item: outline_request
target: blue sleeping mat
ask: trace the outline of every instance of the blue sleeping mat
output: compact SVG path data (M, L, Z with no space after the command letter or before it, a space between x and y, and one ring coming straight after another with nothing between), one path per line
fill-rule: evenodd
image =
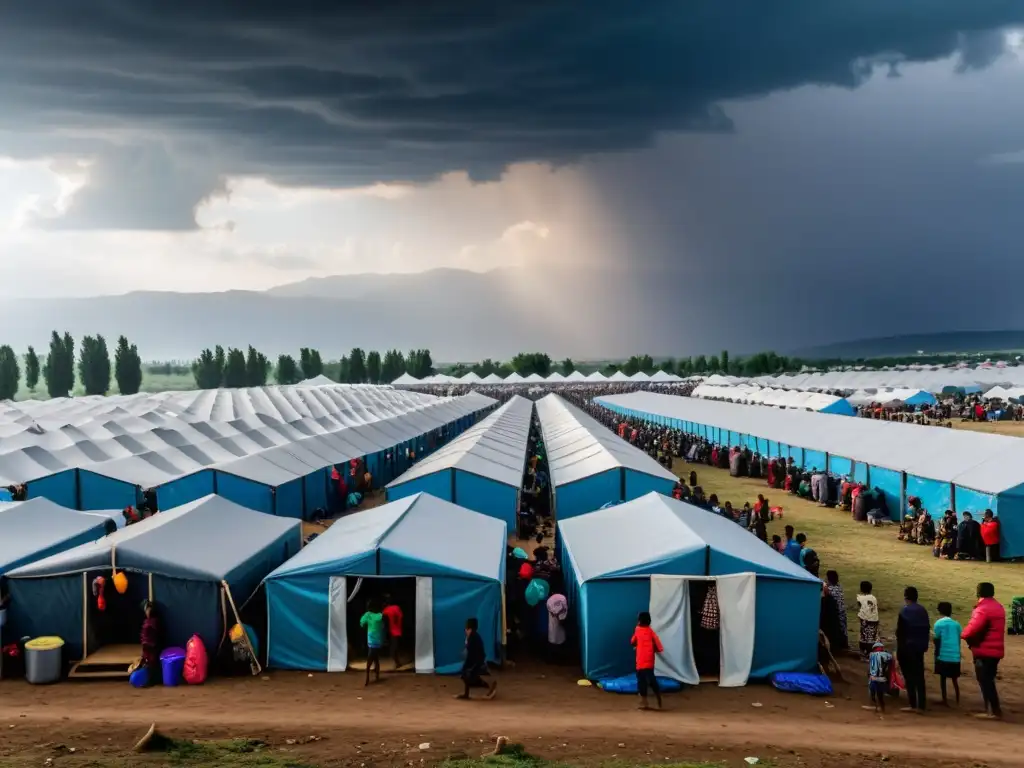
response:
M598 681L597 686L606 692L637 695L638 689L635 673L621 677L605 679ZM675 680L659 676L657 679L662 693L679 692L682 688L682 684Z
M816 696L830 695L834 692L828 676L808 673L777 673L771 676L772 685L780 691L803 693Z

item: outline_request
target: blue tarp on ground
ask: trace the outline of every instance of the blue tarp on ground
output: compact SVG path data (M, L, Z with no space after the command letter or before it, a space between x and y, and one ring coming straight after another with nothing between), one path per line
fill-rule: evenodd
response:
M237 606L241 606L255 590L264 576L298 551L302 544L300 523L254 512L215 495L156 515L102 538L13 570L7 574L12 631L21 636L55 635L64 638L69 659L80 659L104 642L90 586L95 576L110 577L112 566L127 572L133 611L148 593L149 576L152 580L152 597L160 609L166 645L184 647L191 634L199 634L210 652L217 648L227 627L234 623L234 616L222 614L222 583L226 581ZM107 590L109 602L116 599L114 590ZM88 648L84 648L83 634L87 636Z
M331 637L330 585L332 577L427 577L431 578L433 667L439 674L459 671L464 643L463 628L467 617L477 617L490 661L498 661L502 639L501 617L507 531L504 521L419 493L385 505L341 518L297 555L270 574L265 580L268 618L268 660L271 667L327 671Z
M756 574L754 653L750 677L758 680L780 671L808 671L816 664L821 582L732 522L694 506L654 493L636 500L558 523L559 539L568 596L579 627L584 673L593 680L627 674L635 661L624 636L634 625L638 612L650 609L650 576L667 575L702 577L747 573Z

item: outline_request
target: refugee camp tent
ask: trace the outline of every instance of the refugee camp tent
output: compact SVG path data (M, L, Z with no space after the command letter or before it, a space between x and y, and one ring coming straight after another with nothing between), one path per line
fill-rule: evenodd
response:
M1000 520L1002 557L1024 557L1024 441L1014 437L871 419L848 418L646 392L596 397L595 402L625 416L643 419L698 435L716 443L745 446L768 457L792 458L796 465L809 471L816 468L841 476L847 476L884 494L893 520L899 520L911 495L920 499L923 507L937 517L949 508L957 512L993 510Z
M561 383L566 381L566 377L558 371L554 371L547 377L546 381L549 383Z
M507 529L502 521L422 493L339 519L298 554L266 577L268 664L277 668L343 672L349 664L348 601L358 591L361 578L415 578L415 607L401 606L414 625L415 671L451 674L460 671L465 643L464 628L467 617L476 616L489 660L498 662L504 634L502 607Z
M502 382L502 378L495 373L491 373L482 379L480 383L489 384L498 384Z
M564 519L596 510L608 503L632 500L653 491L670 494L677 480L675 475L646 454L617 436L584 412L552 393L536 402L536 406L548 459L556 519Z
M545 378L538 373L534 372L525 377L524 382L529 383L533 383L544 382Z
M521 376L516 372L514 372L503 380L503 383L508 384L521 384L526 382L526 379Z
M607 381L619 383L628 382L631 380L630 377L621 370L616 370L611 376L607 378Z
M467 384L478 383L481 381L481 377L473 371L469 371L463 375L460 379L461 383Z
M677 383L683 381L680 377L674 374L671 374L663 370L659 370L650 376L650 381L653 383Z
M414 386L421 383L419 379L407 373L404 373L392 382L392 386Z
M586 382L602 383L606 383L610 379L604 376L600 371L595 371L585 377Z
M0 577L21 566L50 556L84 543L98 539L117 529L116 517L121 516L121 510L102 512L82 512L64 508L42 497L22 502L0 502Z
M573 383L579 383L587 381L588 377L578 370L575 370L565 377L565 381Z
M638 371L629 377L631 381L638 382L648 382L651 380L651 376L643 371Z
M517 395L489 416L388 484L386 491L389 502L423 492L467 508L502 519L511 530L515 527L524 470L533 405L531 401Z
M845 398L853 405L867 405L873 403L879 403L883 405L891 403L900 403L913 406L928 405L933 405L937 403L937 397L921 389L903 388L865 388L853 392Z
M665 650L656 659L656 673L691 685L699 682L692 640L690 582L715 582L720 620L720 686L739 686L781 671L812 671L816 665L821 587L819 580L728 519L689 504L653 492L638 499L559 522L559 545L569 602L578 622L584 675L595 680L624 675L633 670L633 651L623 640L623 628L632 627L639 611L649 611Z
M142 599L151 599L159 606L165 645L183 647L193 634L199 634L210 653L217 649L228 627L237 621L231 605L242 606L268 573L301 549L302 540L301 522L258 513L217 496L210 496L148 518L108 536L15 569L6 574L10 597L9 622L17 636L62 636L69 659L84 659L105 644L137 644L142 617L139 609ZM99 612L93 590L96 577L106 577L106 611ZM114 570L128 574L128 591L121 596L109 585Z

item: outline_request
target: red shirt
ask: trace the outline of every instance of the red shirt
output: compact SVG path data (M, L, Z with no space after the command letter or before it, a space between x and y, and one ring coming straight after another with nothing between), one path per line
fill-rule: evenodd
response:
M403 615L401 609L396 605L387 605L383 610L382 613L388 624L389 632L390 636L395 637L401 637L402 633Z
M990 521L983 521L980 526L981 528L981 535L983 542L986 546L995 546L999 544L1000 537L999 524L998 519L994 519Z
M524 562L520 567L518 574L520 579L528 580L533 579L534 569L528 562Z
M655 654L663 652L663 647L657 634L648 626L637 626L630 642L636 648L636 669L641 670L655 669Z

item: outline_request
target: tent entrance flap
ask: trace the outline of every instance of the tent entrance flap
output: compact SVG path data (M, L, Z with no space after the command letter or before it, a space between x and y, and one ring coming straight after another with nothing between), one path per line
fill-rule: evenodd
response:
M348 663L347 612L348 593L347 579L343 576L332 576L329 581L328 602L327 672L342 672L346 670Z
M753 572L717 577L690 577L655 575L650 576L650 610L653 628L662 640L664 652L656 658L655 673L693 686L700 682L702 672L709 677L715 670L701 669L709 662L717 667L719 687L743 686L747 683L752 666L755 638L756 578ZM702 618L710 585L716 586L718 629L702 627ZM713 642L717 639L717 649L701 647L701 642Z
M428 577L417 577L415 605L416 610L415 635L415 672L420 673L433 673L435 669L433 639L433 579Z
M382 672L411 671L413 658L412 638L416 637L418 631L419 609L418 578L406 576L365 576L357 578L332 577L329 588L341 590L341 585L335 586L335 578L346 581L344 599L330 595L329 604L333 607L338 599L338 610L344 610L346 616L344 630L347 643L346 663L341 669L365 670L368 653L368 641L367 628L360 623L362 618L368 611L383 612L385 604L393 604L400 609L402 616L401 635L397 642L399 667L395 667L390 628L386 616L384 621L382 643L379 652L380 668ZM328 649L332 653L341 651L339 647ZM340 664L340 660L329 659L336 665ZM340 619L336 629L342 629ZM329 631L335 631L332 625Z

